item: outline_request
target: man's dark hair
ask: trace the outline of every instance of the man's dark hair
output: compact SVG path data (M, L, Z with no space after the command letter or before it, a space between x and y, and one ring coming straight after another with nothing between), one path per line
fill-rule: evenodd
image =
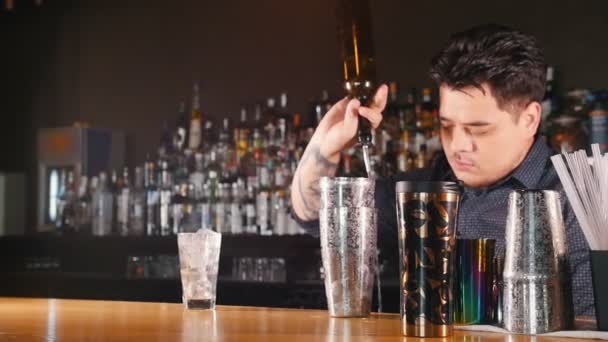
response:
M444 84L455 89L471 86L476 87L483 91L482 84L488 84L501 109L506 110L512 106L523 107L533 101L541 101L545 93L546 67L543 53L536 39L532 36L508 27L494 24L488 24L475 27L453 35L439 53L432 59L430 73L431 77L438 86Z

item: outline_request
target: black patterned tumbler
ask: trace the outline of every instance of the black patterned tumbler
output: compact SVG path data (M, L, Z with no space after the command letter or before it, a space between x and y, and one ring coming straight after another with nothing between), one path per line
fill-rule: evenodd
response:
M457 182L397 182L396 187L396 204L399 235L400 280L401 298L400 312L401 310L402 335L420 337L443 337L452 335L453 315L453 291L457 217L462 188Z

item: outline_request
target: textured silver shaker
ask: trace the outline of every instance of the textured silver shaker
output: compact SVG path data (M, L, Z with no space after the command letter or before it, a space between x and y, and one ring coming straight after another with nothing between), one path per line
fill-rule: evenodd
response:
M370 314L372 301L373 288L377 262L377 231L376 210L374 206L374 190L375 184L373 179L363 178L329 178L323 177L320 182L321 196L321 206L319 212L321 248L323 265L325 276L325 288L329 312L332 317L364 317Z
M515 333L538 334L571 328L573 322L571 286L567 255L567 248L564 223L560 205L559 192L544 190L517 190L510 193L505 240L505 261L503 275L504 288L503 295L503 320L504 328Z

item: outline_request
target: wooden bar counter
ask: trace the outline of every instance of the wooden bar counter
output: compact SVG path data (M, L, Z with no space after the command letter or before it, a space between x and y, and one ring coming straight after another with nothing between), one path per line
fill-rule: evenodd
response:
M330 318L327 311L219 306L213 311L200 311L188 310L179 304L47 299L0 298L0 341L283 341L287 342L304 341L425 341L421 339L400 336L400 316L396 314L375 314L363 319L350 319ZM575 341L571 339L462 331L455 331L454 337L425 340L430 341L469 341L473 342L496 341L514 342L523 341Z

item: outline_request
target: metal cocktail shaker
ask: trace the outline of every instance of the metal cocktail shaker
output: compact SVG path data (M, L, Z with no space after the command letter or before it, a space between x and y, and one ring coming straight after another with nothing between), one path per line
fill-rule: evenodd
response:
M506 250L503 277L504 284L503 311L504 328L514 333L537 334L566 329L573 325L571 284L567 256L567 249L565 231L558 192L545 190L516 190L509 195L509 208L506 227Z
M396 204L399 235L400 283L401 293L401 319L403 335L421 337L443 337L452 335L454 298L453 291L457 217L462 187L456 182L398 182L396 186Z
M493 266L495 246L496 241L491 239L457 239L455 275L455 283L454 296L455 300L454 313L454 319L456 324L479 324L492 323L494 316L494 310L495 306L493 288L493 280L494 271Z
M375 202L374 198L375 183L373 179L365 178L331 178L325 177L320 180L321 197L319 215L321 248L323 265L325 272L325 288L330 315L334 317L363 317L369 315L371 308L374 280L377 260L377 235Z

